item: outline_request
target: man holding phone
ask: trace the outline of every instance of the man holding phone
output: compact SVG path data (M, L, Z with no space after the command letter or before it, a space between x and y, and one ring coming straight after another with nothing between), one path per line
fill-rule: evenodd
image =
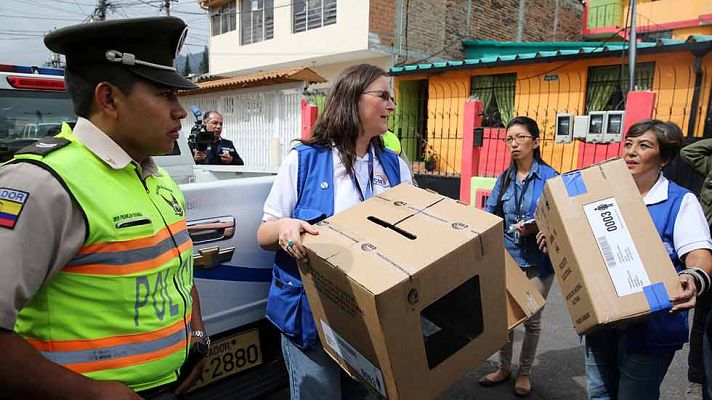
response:
M206 131L211 133L213 137L212 143L208 145L204 152L196 149L190 149L193 151L194 159L197 164L214 165L244 165L244 162L236 151L235 147L232 141L221 137L223 125L223 116L216 111L209 111L204 114L203 121Z

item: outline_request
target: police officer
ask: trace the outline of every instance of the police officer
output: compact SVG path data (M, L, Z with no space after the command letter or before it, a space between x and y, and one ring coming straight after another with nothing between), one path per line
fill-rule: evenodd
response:
M67 66L65 79L78 119L75 127L63 126L61 133L19 151L14 159L0 168L0 342L3 358L0 368L0 394L12 398L123 399L151 398L185 392L202 370L209 340L205 334L197 295L192 276L192 243L186 229L184 198L175 182L150 157L171 151L186 113L177 100L176 90L196 88L176 72L173 63L188 30L183 20L171 17L154 17L75 25L54 31L44 38L48 49L66 56ZM184 364L190 349L200 350L194 368Z
M222 138L221 134L223 126L223 116L216 111L209 111L204 114L203 121L206 131L212 133L213 137L213 142L203 151L199 151L193 148L194 159L197 164L219 165L244 165L243 161L237 152L232 141Z

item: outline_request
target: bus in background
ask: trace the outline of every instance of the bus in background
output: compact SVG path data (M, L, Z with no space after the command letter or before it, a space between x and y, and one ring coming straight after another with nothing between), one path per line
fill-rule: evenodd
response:
M76 118L69 93L65 90L64 73L62 69L29 66L10 65L0 64L0 162L9 160L16 151L34 142L41 137L54 135L59 132L62 122L75 122Z

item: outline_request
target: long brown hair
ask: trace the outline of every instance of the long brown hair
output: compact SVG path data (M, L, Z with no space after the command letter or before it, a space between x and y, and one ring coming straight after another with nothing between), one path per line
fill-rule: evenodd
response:
M338 150L345 168L348 174L353 175L353 166L356 159L356 140L362 128L358 111L358 104L361 95L370 84L382 76L387 76L386 72L380 67L369 64L360 64L344 69L336 80L326 100L324 110L314 126L310 139L301 141L303 144L330 147L335 146ZM371 143L378 156L384 148L382 139L380 135L371 139Z

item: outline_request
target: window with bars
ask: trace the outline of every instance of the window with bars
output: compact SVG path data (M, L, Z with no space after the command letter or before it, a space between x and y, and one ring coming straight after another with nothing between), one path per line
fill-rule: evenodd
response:
M293 33L303 32L309 30L319 28L323 26L331 25L336 23L337 0L294 0L292 4L292 29Z
M505 127L510 120L514 117L514 106L516 83L516 74L498 74L496 75L473 76L471 82L471 95L481 100L483 104L483 116L482 123L483 127Z
M274 28L274 20L273 15L274 13L273 0L241 0L240 16L241 34L241 45L245 45L271 39L273 38Z
M211 31L211 35L214 36L236 30L236 19L237 15L236 10L236 0L232 0L220 7L214 8L210 10Z
M625 108L625 100L629 85L629 81L628 64L623 65L619 65L595 67L589 67L588 74L586 92L586 112L597 111L622 110ZM655 63L642 63L636 65L635 76L635 87L639 90L652 90Z

